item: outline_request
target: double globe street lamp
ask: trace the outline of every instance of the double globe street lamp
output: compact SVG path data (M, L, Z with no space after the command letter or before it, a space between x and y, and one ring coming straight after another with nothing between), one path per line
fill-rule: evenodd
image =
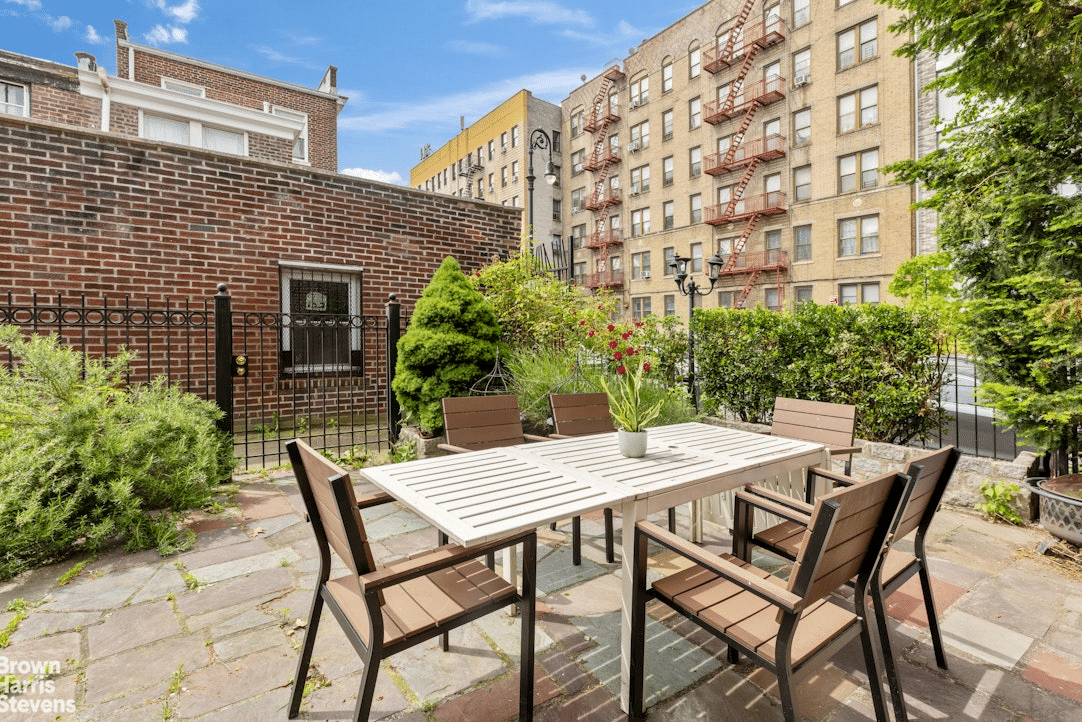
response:
M527 179L528 203L528 216L530 248L532 254L534 238L534 185L535 177L533 161L533 153L535 149L546 151L547 157L546 170L544 176L546 183L551 186L555 184L557 179L555 168L552 158L552 142L548 134L542 128L536 128L530 133L529 142Z
M712 292L720 276L721 270L725 264L725 260L716 252L707 262L709 269L707 279L710 283L708 288L701 288L692 276L689 280L688 263L693 259L679 256L674 256L673 260L668 264L673 271L674 279L680 292L689 298L688 329L688 374L687 379L688 387L695 409L699 409L699 401L698 392L695 376L693 331L691 325L696 296L704 296Z

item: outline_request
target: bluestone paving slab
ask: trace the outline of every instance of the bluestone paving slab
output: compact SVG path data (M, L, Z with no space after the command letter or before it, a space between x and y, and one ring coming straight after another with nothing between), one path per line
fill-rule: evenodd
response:
M26 641L39 637L65 631L75 630L98 622L106 612L97 611L85 612L51 612L33 608L10 636L12 642ZM6 620L0 623L6 625Z
M386 563L437 547L437 531L431 527L426 527L414 531L382 539L373 543L373 554L379 563ZM378 551L381 549L386 550L385 552Z
M302 718L307 711L313 714L312 718L316 720L315 713L340 712L338 719L348 720L352 718L352 712L357 701L361 676L356 674L330 680L330 685L313 691L301 703ZM376 679L372 709L369 719L373 721L386 718L406 710L411 705L396 684L394 679L385 667L380 669ZM419 722L424 722L425 718L422 714ZM291 691L287 686L286 691Z
M55 585L59 577L72 567L59 564L55 564L29 570L5 582L0 583L0 609L5 609L12 600L19 598L35 602L41 600Z
M365 529L370 539L378 540L422 529L429 528L429 524L419 517L412 513L398 508L393 513L365 522ZM431 546L435 546L434 540Z
M539 600L554 612L568 616L588 616L619 611L621 607L621 591L620 578L615 574L605 574L568 588L541 596Z
M1002 625L993 623L959 610L954 610L941 620L941 630L944 644L949 645L986 663L1009 670L1013 668L1025 654L1033 643L1033 638L1010 629Z
M241 613L226 619L210 628L210 638L217 640L238 632L272 624L277 625L280 620L265 612L254 608L250 608Z
M713 674L703 683L683 694L660 701L648 709L650 722L701 722L705 720L739 720L743 722L776 722L781 719L781 709L776 701L763 695L759 688L731 669L723 669Z
M681 690L720 668L722 663L697 645L692 644L663 624L647 616L645 635L646 653L645 696L648 706ZM620 695L620 612L595 616L576 618L572 620L586 635L597 643L596 647L582 654L580 658L585 668L613 695Z
M538 594L544 595L599 577L609 572L610 570L584 557L581 564L577 566L572 565L572 553L569 547L560 547L543 554L543 547L538 548L537 581Z
M182 665L186 671L196 670L207 664L210 658L210 651L199 638L188 635L183 635L116 654L88 665L86 671L86 704L93 705L124 695L133 690L148 688L164 689L174 672Z
M180 634L182 630L169 601L164 600L160 602L148 603L125 607L115 611L102 622L88 627L89 655L90 660L100 659L136 647Z
M264 518L246 523L245 526L249 536L253 538L260 536L267 538L296 525L301 524L310 530L307 524L303 524L303 519L291 510L279 516Z
M256 556L274 550L264 539L252 539L245 533L242 539L230 544L225 544L204 550L187 552L176 556L174 561L183 565L187 571L195 572L203 568L225 562L229 562L252 556Z
M244 487L233 496L233 502L238 505L242 513L242 519L246 521L259 520L294 513L292 506L279 489L272 487L258 488L262 486L258 484Z
M473 622L483 633L500 650L517 664L520 662L521 616L498 612L483 616ZM550 648L554 643L551 637L542 629L535 626L534 639L534 655Z
M77 632L63 632L63 633L41 637L11 644L0 652L0 657L6 660L8 664L25 663L36 664L43 669L52 669L56 667L54 663L58 663L62 674L68 672L72 666L68 660L79 660L81 656L81 634Z
M301 560L300 556L290 548L272 549L263 553L230 561L225 561L212 565L190 570L201 582L210 584L237 577L242 577L255 572L280 567L284 567Z
M412 692L422 701L441 699L461 692L485 680L509 671L501 659L482 637L473 625L466 625L450 631L450 649L446 653L441 650L439 637L400 652L389 659L389 663L406 682Z
M14 694L3 701L11 706L0 718L17 722L53 722L58 719L71 720L78 714L77 707L74 714L67 711L77 703L77 682L74 674L61 677L37 681L37 687L20 694Z
M214 639L213 648L218 659L227 662L261 651L274 648L281 648L292 653L292 648L284 631L277 625L257 628L225 638L211 637Z
M193 671L184 681L184 690L176 696L174 706L180 716L190 718L245 700L254 693L265 692L288 686L294 675L295 655L287 650L268 649L231 662L218 662Z
M180 570L176 568L175 564L169 563L155 565L154 575L142 586L130 600L131 604L136 604L161 598L167 596L170 592L177 593L186 589L186 584Z
M319 622L312 658L312 665L328 678L334 680L361 670L363 666L360 658L340 626L325 606ZM299 645L312 625L309 619L307 628L295 630L291 638Z
M66 585L52 590L42 608L52 611L91 611L112 609L120 606L137 592L154 573L156 568L151 566L129 568L99 577L78 578Z
M252 600L253 607L275 598L293 587L293 577L285 567L276 567L218 583L209 585L197 591L190 591L176 595L177 605L183 615L190 616Z
M235 519L227 528L210 530L198 533L196 537L196 542L192 548L175 557L170 557L170 560L181 559L186 555L193 556L201 552L224 546L228 546L249 541L251 538L247 532L235 524L239 524L239 519Z
M1034 604L1033 589L1038 582L1035 576L1044 573L1033 565L1028 564L1023 567L1014 566L1003 569L996 578L978 585L959 601L955 608L981 618L986 619L1032 638L1042 637L1048 630L1058 615L1066 595L1065 591L1059 591L1051 578L1040 579L1042 595L1040 604Z
M268 692L210 712L196 718L197 722L235 722L285 720L287 716L289 696L289 689L285 688L272 690Z

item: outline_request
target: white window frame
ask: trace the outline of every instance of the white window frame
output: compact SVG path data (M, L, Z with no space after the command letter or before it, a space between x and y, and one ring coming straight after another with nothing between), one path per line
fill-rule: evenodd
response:
M30 117L30 87L25 84L12 82L5 80L0 80L0 84L6 86L4 98L0 98L0 115L14 115L20 117ZM7 87L14 88L18 88L22 90L22 102L18 104L7 101ZM19 112L10 112L14 109L18 109Z
M329 264L279 262L279 275L281 286L281 307L284 315L290 314L291 293L290 280L313 278L340 283L349 283L349 316L359 316L361 312L362 283L364 268L340 266ZM287 373L322 373L348 371L352 368L352 363L312 364L295 364L282 370ZM349 334L350 352L361 350L361 328L351 328ZM281 350L293 352L292 328L283 328Z
M277 116L302 121L304 125L302 130L295 141L294 145L292 158L294 162L301 164L309 164L309 145L308 141L309 125L309 118L308 114L288 108L271 105L271 113ZM303 151L298 155L298 143ZM478 155L480 159L480 150Z
M241 153L236 157L247 157L249 153L249 135L247 131L235 128L229 128L211 124L205 124L200 121L174 117L164 114L147 112L140 109L139 114L139 138L164 142L175 142L160 138L153 138L147 135L147 118L156 118L181 124L187 123L189 132L187 147L210 150L204 146L204 127L238 135L242 138L242 146ZM225 153L229 155L235 154Z
M206 98L206 88L203 86L173 78L162 76L160 80L161 87L166 90L179 93L193 97Z

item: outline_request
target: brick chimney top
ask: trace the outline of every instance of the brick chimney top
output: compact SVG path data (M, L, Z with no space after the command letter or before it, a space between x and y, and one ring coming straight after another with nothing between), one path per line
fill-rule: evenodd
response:
M128 40L127 23L121 20L114 20L114 25L115 27L117 40Z
M322 92L335 93L337 92L337 83L336 78L337 68L331 64L328 68L322 80L318 89Z
M97 69L95 56L85 52L77 52L73 54L76 56L78 63L78 67L85 70L94 71Z

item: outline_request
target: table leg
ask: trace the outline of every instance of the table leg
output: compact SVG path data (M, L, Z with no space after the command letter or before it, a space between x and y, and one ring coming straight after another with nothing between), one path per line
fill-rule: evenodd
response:
M621 506L622 539L621 572L621 670L620 701L621 709L625 712L629 712L632 632L632 614L634 598L634 583L633 566L635 558L634 549L634 535L636 521L646 516L646 502L631 500Z
M513 585L518 586L518 545L513 545L503 549L503 558L502 571L504 579ZM508 612L509 616L518 616L518 609L517 605L511 605Z
M703 513L701 500L696 499L691 502L690 509L690 540L694 543L701 543L703 538L702 529Z

